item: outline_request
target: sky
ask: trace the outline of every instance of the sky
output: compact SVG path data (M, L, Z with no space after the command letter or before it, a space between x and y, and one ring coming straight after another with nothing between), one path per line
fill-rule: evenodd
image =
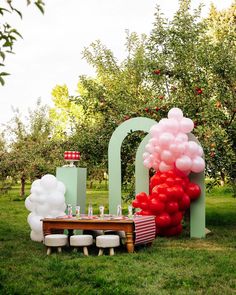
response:
M5 86L0 86L0 130L13 116L12 107L19 109L23 116L27 116L29 108L33 110L39 97L43 104L52 106L51 91L57 85L68 85L70 95L76 94L76 86L80 75L95 76L93 68L86 63L81 54L84 48L89 46L94 40L99 40L113 51L114 55L120 60L126 56L125 47L125 31L149 34L152 28L154 17L155 8L158 4L165 16L170 19L178 8L178 0L61 0L45 0L45 12L44 16L34 5L27 7L24 0L14 0L15 6L20 9L23 14L22 21L16 14L9 17L8 21L23 35L23 39L19 39L14 46L15 55L10 55L6 58L4 71L11 73L5 80ZM228 8L233 0L192 0L193 9L202 1L205 5L203 16L207 13L210 3L213 2L218 9Z

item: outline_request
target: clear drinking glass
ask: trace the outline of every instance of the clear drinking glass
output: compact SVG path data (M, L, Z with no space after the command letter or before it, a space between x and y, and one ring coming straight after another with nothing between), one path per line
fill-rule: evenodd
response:
M99 208L100 214L100 218L103 219L104 217L104 207L102 204Z
M92 217L93 215L93 209L92 204L89 204L88 209L88 217Z
M80 217L80 206L76 206L76 216L78 220Z
M117 205L117 216L120 216L118 217L122 216L122 209L121 205Z
M67 206L67 215L70 219L72 216L72 206L73 205L69 204Z
M128 207L128 218L132 218L133 216L133 208L130 204Z

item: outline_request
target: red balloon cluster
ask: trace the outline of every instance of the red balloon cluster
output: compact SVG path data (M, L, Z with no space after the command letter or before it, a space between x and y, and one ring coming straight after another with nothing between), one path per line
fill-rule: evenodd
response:
M182 224L181 224L184 213L190 206L190 202L195 200L200 197L201 192L200 188L197 184L190 182L188 177L179 171L173 171L172 170L165 172L157 172L150 180L150 196L143 192L137 194L135 200L133 200L132 205L135 208L141 208L141 211L137 212L138 215L155 215L156 225L157 230L156 235L168 236L179 235L182 231Z

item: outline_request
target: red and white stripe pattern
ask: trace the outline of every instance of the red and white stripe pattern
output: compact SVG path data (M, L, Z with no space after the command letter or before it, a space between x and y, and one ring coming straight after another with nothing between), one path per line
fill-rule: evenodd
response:
M155 239L156 231L155 216L137 216L133 218L135 225L135 245L140 244L144 244L152 242Z
M71 161L79 161L80 159L80 152L76 151L65 151L64 154L64 160Z

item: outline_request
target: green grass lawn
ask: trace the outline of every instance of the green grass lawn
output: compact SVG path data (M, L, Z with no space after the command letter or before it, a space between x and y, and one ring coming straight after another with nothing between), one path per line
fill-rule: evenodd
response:
M170 238L157 238L151 247L136 247L135 253L129 255L123 247L116 250L116 255L112 257L107 255L98 257L96 246L90 250L91 254L89 257L84 257L81 252L75 253L68 249L60 254L54 253L50 256L46 256L45 248L43 244L31 241L29 235L30 229L27 223L27 217L29 213L24 206L24 202L17 197L18 189L12 191L9 195L0 196L0 294L118 294L232 294L236 294L236 199L232 198L232 192L227 188L216 188L212 193L207 195L206 204L206 214L207 228L213 232L204 239L190 239L184 232L180 237ZM88 190L87 203L92 202L95 208L103 203L107 209L108 197L107 191Z

